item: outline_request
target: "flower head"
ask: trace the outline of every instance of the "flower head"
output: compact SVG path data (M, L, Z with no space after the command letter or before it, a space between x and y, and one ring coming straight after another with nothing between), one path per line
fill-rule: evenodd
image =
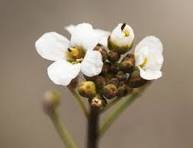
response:
M147 36L136 46L135 51L135 63L137 67L138 67L140 71L140 75L143 79L148 80L152 80L160 78L162 75L161 68L163 64L164 59L163 58L163 47L161 41L157 38L153 36Z
M128 25L125 23L120 23L112 32L109 38L109 48L118 52L123 53L127 52L131 47L133 43L134 39L134 32L132 28Z
M76 78L80 71L85 75L90 77L98 74L101 72L103 64L102 60L102 56L100 52L92 50L98 43L109 35L109 33L105 31L97 29L93 29L92 25L85 23L81 23L83 24L73 25L66 27L67 31L72 35L70 41L65 37L55 32L51 32L43 34L36 42L35 46L39 55L48 60L54 61L55 62L48 67L48 75L51 80L56 84L65 86L69 84L72 79Z

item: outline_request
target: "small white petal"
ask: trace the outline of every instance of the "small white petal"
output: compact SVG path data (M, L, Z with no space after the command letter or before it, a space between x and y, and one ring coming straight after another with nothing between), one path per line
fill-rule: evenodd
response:
M68 86L66 85L70 84L71 80L75 78L76 78L80 71L80 64L72 64L64 60L59 60L55 62L48 67L48 70L47 68L49 78L56 84L59 85Z
M99 42L103 37L108 36L108 32L97 29L93 29L92 25L87 23L83 23L75 26L73 25L71 25L65 28L71 33L71 46L80 47L84 49L85 50L89 50L94 48Z
M94 51L90 50L89 52L88 50L84 58L84 59L81 64L81 72L87 76L90 77L97 75L100 73L101 73L103 65L102 56L100 52L98 51Z
M134 32L133 30L129 25L120 23L120 25L119 23L112 32L110 36L110 39L111 43L112 43L118 47L130 47L132 44L134 40ZM124 28L125 29L121 28L124 26L123 25L125 25ZM128 33L128 36L125 34Z
M37 40L35 44L37 52L39 53L39 55L48 60L54 61L65 58L65 52L68 47L69 47L69 43L68 39L61 35L55 32L49 32L44 34Z
M163 47L161 41L157 38L153 36L147 36L149 37L145 37L136 47L135 51L135 55L136 67L137 65L140 69L140 76L145 79L148 80L152 80L160 78L162 76L162 72L160 71L164 61L163 56Z
M143 79L148 80L153 80L158 79L162 76L162 72L160 71L156 71L146 70L141 69L143 68L138 68L140 69L140 75Z
M154 36L148 36L141 40L137 45L135 49L135 52L138 52L138 50L142 50L142 48L147 47L150 49L159 50L157 51L163 52L163 47L162 43L159 38L158 38Z

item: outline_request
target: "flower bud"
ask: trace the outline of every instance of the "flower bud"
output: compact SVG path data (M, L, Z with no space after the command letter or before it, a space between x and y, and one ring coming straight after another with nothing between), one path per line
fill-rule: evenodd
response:
M126 53L132 46L134 39L134 34L133 30L130 26L125 23L121 24L118 24L118 25L112 32L108 40L108 46L110 50L113 50L121 54Z
M102 93L105 98L110 99L111 99L116 96L118 91L116 85L112 84L108 84L104 86Z
M95 96L94 98L90 99L89 100L90 105L94 107L96 107L100 109L104 108L107 103L107 101L103 98L102 98L99 96Z
M129 72L129 73L133 71L135 66L135 59L133 54L129 54L125 57L124 57L119 66L121 70L126 71L124 72Z
M89 98L93 98L96 94L96 90L95 83L91 81L85 81L81 83L78 89L79 94L84 97Z
M108 54L108 60L111 62L117 62L120 58L120 54L119 53L114 51L110 51Z
M43 101L43 108L46 113L50 113L54 111L58 106L60 104L60 100L61 96L59 92L55 91L48 91L47 93L46 91Z
M129 76L128 74L123 72L124 71L119 71L116 75L117 79L120 81L127 81L127 80Z
M119 83L119 79L117 78L114 78L110 79L108 83L111 84L115 84L113 85L118 86Z
M126 85L124 84L118 87L118 89L117 96L120 97L126 96L128 92L128 89Z
M107 56L107 52L104 46L100 44L97 44L95 48L93 49L100 52L102 56L104 62L106 60L108 55Z
M102 76L96 76L94 80L94 81L96 85L96 87L100 89L100 88L104 88L103 87L106 83L106 81L104 77Z
M140 77L140 73L138 68L134 68L136 69L131 73L128 83L129 87L133 88L137 88L144 85L145 83L146 85L147 80L144 79Z

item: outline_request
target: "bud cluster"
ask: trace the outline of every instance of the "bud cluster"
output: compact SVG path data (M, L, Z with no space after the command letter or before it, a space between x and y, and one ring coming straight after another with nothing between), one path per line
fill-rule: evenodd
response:
M85 80L79 86L78 90L80 95L84 97L89 98L90 105L96 106L102 108L107 104L107 100L115 99L123 97L131 93L133 89L141 86L145 84L147 80L145 80L140 77L139 70L135 65L135 57L133 53L129 52L133 44L134 36L133 30L126 24L123 24L117 27L121 27L122 34L116 33L119 32L115 29L110 35L108 41L108 47L99 44L93 49L100 52L102 56L103 62L103 67L101 72L98 76L90 77L84 76Z

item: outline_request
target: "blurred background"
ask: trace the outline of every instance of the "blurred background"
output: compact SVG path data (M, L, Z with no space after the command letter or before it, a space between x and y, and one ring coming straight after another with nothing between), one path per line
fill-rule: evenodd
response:
M144 36L153 34L160 38L164 45L164 51L165 61L163 69L163 77L151 85L141 98L132 104L122 116L115 123L102 139L99 144L101 148L188 148L193 148L193 97L192 93L193 77L193 59L193 0L108 0L104 1L100 0L0 0L0 148L64 148L49 119L43 112L41 106L41 100L44 92L49 89L58 89L64 94L60 111L67 127L75 137L80 148L84 148L86 131L86 120L68 90L63 87L59 87L54 85L47 76L47 67L51 62L42 59L37 53L34 47L34 43L44 32L55 31L65 35L64 26L84 22L92 23L95 27L108 30L112 30L119 22L126 22L131 25L134 29L136 37L135 43L141 40Z

